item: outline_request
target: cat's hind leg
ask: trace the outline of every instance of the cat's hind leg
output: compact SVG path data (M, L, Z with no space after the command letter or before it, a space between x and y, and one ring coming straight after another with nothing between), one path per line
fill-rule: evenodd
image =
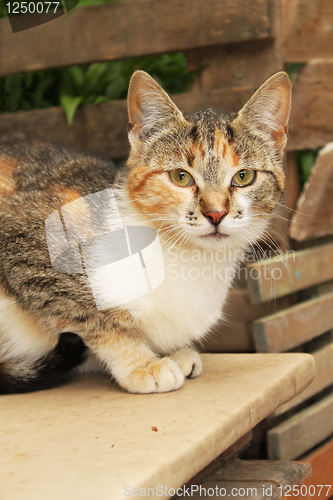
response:
M61 385L70 379L71 375L75 374L75 370L86 358L87 348L81 339L75 334L66 332L61 334L55 347L41 358L33 360L22 357L14 359L8 360L0 364L0 394L22 393L48 389Z

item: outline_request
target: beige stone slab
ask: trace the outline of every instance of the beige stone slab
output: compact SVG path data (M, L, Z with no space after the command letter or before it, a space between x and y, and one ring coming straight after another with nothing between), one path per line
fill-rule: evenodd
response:
M153 488L159 485L169 488L180 487L275 409L301 392L314 378L314 363L311 355L300 353L278 354L203 354L204 372L198 379L187 381L181 389L170 394L134 395L125 393L101 377L87 377L61 388L32 394L2 396L0 402L0 500L115 500L132 497L124 496L124 487ZM169 498L168 493L158 498Z

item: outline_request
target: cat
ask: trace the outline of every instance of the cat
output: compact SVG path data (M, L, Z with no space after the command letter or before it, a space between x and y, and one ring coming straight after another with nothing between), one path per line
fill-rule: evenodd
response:
M284 189L285 179L282 163L291 103L291 83L286 73L280 72L268 79L254 94L238 113L227 115L211 108L184 115L156 81L143 71L136 71L129 82L128 103L130 155L125 166L118 169L109 161L69 152L63 148L37 142L1 145L0 150L0 393L5 394L46 389L64 383L74 372L103 369L122 388L133 393L167 392L181 388L185 378L195 378L203 371L200 356L193 346L194 341L200 341L220 318L237 264L250 244L261 238ZM63 252L63 263L55 258L54 250L70 239L70 230L64 238L60 231L66 231L65 214L75 216L74 230L89 237L88 253L108 252L107 244L95 245L96 238L110 237L116 229L120 235L121 227L148 229L150 241L154 241L156 255L162 257L153 269L145 267L151 281L149 290L118 303L108 302L108 294L114 295L115 285L103 267L85 266L84 249L74 237L74 247L77 251L77 268L73 267L74 254ZM118 279L126 296L131 267L126 263Z

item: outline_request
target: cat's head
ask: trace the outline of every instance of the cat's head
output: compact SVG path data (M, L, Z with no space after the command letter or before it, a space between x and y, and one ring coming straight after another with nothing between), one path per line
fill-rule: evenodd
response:
M229 116L215 110L207 109L184 116L163 89L145 72L137 70L132 77L129 88L128 99L130 154L128 162L129 171L127 192L135 211L145 217L153 227L169 237L170 241L189 244L193 247L216 249L226 244L243 246L260 238L267 225L267 221L279 200L284 188L285 178L282 166L283 151L286 143L291 100L291 83L286 73L279 72L266 81L244 106L237 115Z

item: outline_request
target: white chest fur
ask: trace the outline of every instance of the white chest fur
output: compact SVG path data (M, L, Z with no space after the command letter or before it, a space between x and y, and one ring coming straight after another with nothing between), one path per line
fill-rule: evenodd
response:
M221 316L222 308L226 298L228 289L232 280L236 262L229 259L222 253L217 254L209 251L185 250L178 252L174 251L164 254L165 278L162 283L148 294L132 301L128 308L134 317L138 320L148 342L156 352L167 353L199 339L208 332Z

